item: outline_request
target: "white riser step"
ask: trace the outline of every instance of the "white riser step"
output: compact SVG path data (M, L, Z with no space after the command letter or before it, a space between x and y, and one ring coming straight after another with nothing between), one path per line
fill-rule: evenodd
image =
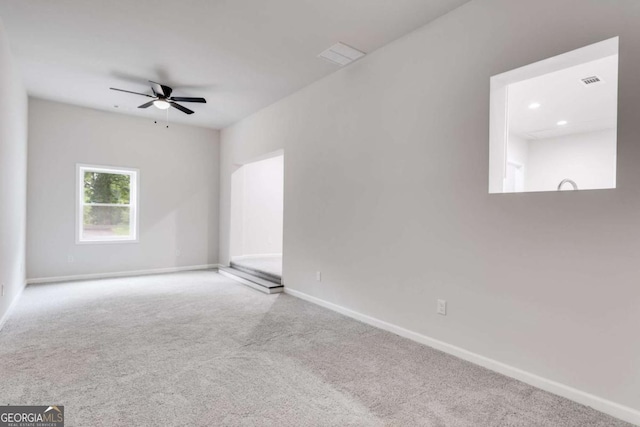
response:
M284 286L256 277L244 272L227 267L220 267L218 271L221 274L232 279L265 293L270 294L283 292Z

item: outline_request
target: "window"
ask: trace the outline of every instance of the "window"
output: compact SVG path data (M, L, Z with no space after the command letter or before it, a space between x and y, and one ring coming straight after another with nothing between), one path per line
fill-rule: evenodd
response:
M78 195L77 238L77 243L128 242L137 242L137 185L138 171L134 169L129 169L110 167L78 165L77 170Z
M568 191L616 188L618 72L618 38L614 38L492 77L491 82L491 131L489 193Z

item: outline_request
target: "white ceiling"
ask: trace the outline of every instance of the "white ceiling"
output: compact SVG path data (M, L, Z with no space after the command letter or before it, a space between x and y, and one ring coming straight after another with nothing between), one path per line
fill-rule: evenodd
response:
M170 121L214 128L223 128L337 70L337 66L315 57L338 40L369 53L459 6L469 0L121 0L97 1L75 0L0 0L0 15L5 25L15 55L19 61L28 91L32 96L95 108L152 118L163 118L166 113L154 108L139 111L136 107L148 100L144 97L107 90L110 86L150 93L146 80L154 80L174 87L174 96L201 96L207 98L208 104L184 104L197 112L190 117L174 109L170 110Z
M613 55L509 85L509 124L510 132L525 139L533 140L594 131L617 128L618 62L618 55ZM580 79L598 75L603 82L585 86ZM540 107L534 110L528 107L533 103L539 103ZM567 121L566 125L558 126L558 121Z

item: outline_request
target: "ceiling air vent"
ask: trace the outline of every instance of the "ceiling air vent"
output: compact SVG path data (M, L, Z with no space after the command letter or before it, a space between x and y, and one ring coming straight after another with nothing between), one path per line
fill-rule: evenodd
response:
M317 56L335 64L342 66L346 65L364 56L366 54L343 43L339 42L334 45Z
M597 76L592 76L590 77L589 77L581 79L581 82L586 86L592 85L594 84L601 83L602 81L602 79Z

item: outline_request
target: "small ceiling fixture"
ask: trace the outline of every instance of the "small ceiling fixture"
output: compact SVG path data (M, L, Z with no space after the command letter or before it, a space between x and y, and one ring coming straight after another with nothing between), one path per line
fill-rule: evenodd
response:
M564 126L568 124L568 121L564 120L560 120L562 121L558 121L557 124L559 126Z
M140 95L147 97L154 98L153 100L139 106L138 108L147 108L152 105L161 110L166 110L173 107L187 114L193 114L193 111L177 103L178 102L183 102L206 103L205 98L185 97L172 97L173 88L151 81L149 81L153 94L152 95L115 88L109 88L112 90Z
M541 104L537 102L534 102L529 105L529 109L535 110L536 109L540 108L541 106Z
M322 58L337 65L344 66L366 55L365 53L358 50L343 43L339 42L329 48L318 55L319 58Z

